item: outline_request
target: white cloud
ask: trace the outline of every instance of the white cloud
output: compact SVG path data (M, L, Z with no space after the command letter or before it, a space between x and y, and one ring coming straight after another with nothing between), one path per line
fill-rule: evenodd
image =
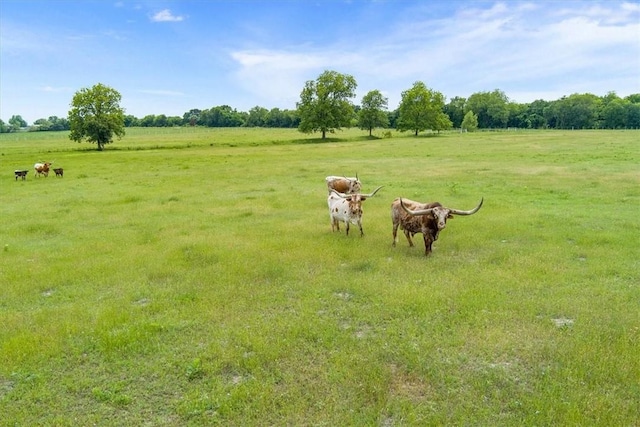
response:
M170 96L183 96L184 94L183 92L167 90L139 90L138 92L151 95Z
M543 10L533 3L497 3L489 9L465 9L446 19L430 19L428 11L413 14L410 21L397 21L386 30L362 40L352 35L349 39L338 40L330 46L311 49L307 45L284 50L246 50L233 52L231 56L238 66L235 75L245 89L263 99L298 99L305 80L315 79L326 68L355 76L362 94L376 88L389 95L389 107L393 109L403 90L409 89L418 79L448 97L470 95L475 92L500 89L517 102L530 102L536 99L552 100L578 91L604 94L608 91L617 91L617 85L627 87L640 70L640 32L639 7L630 3L604 3L596 7L590 3L576 3L571 9ZM616 70L617 81L606 76L608 70ZM545 98L552 94L558 94L553 98Z
M185 20L184 16L174 15L169 9L165 9L158 12L151 16L151 21L156 22L179 22Z
M56 93L72 92L73 90L72 88L68 87L58 87L48 86L44 86L39 88L39 90L43 92Z

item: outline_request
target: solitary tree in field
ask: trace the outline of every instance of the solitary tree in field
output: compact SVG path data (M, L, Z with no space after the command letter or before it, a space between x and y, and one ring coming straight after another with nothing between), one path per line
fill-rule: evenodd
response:
M307 81L300 95L300 102L296 104L300 118L299 131L309 133L320 131L324 140L327 132L334 132L342 127L348 127L354 114L353 106L350 99L354 97L357 84L353 76L338 73L334 71L325 71L314 81Z
M474 111L469 110L465 115L463 119L461 124L461 128L469 132L472 132L478 129L478 117L477 115L472 112Z
M99 83L90 88L83 88L74 95L68 115L71 132L69 138L74 141L81 142L85 139L91 143L96 143L98 151L102 151L105 144L112 143L114 135L120 138L126 133L124 125L125 119L124 111L119 105L121 98L120 92Z
M396 126L399 131L412 130L417 137L419 132L427 129L436 130L442 130L450 128L452 124L448 116L443 112L444 104L444 96L439 92L429 89L423 82L417 81L412 88L403 92L399 109L399 115Z
M369 136L372 136L372 129L378 127L387 127L389 123L388 115L386 111L388 103L388 99L378 90L372 90L365 95L362 99L361 108L358 115L360 129L367 130L369 131Z

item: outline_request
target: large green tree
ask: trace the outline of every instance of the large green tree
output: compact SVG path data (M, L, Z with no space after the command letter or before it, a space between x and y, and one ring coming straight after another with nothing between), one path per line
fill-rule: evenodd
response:
M360 129L367 130L369 131L369 136L372 136L372 129L378 127L387 127L389 124L389 120L387 112L388 98L383 96L379 90L372 90L365 95L362 99L361 108L358 112L358 120Z
M501 91L497 89L491 92L480 92L472 94L467 100L465 107L465 113L472 110L478 117L478 124L479 128L503 128L507 126L509 116L508 97Z
M464 107L466 102L466 98L457 96L453 98L445 105L444 110L445 114L447 114L452 122L454 128L460 128L463 120L465 116L465 112Z
M320 131L324 140L327 132L334 132L344 127L349 127L354 114L354 109L350 100L355 97L356 81L353 76L327 70L322 73L315 81L307 81L301 93L297 107L300 120L298 130L304 133L310 133Z
M544 114L545 109L549 107L549 102L541 99L532 102L527 105L527 112L528 118L531 128L538 129L546 128L548 124Z
M438 131L447 129L451 127L452 123L448 116L444 112L444 97L442 93L429 89L423 82L419 81L414 83L411 89L402 92L398 118L396 124L396 128L400 131L412 130L417 137L419 132L429 129Z
M121 95L117 90L99 83L90 88L84 88L75 93L71 103L71 109L68 114L69 118L70 130L69 138L74 141L81 142L86 139L89 143L96 143L98 151L102 151L105 144L112 143L114 135L120 138L125 135L125 119L124 110L120 107Z
M602 109L601 115L602 121L601 127L608 129L617 129L627 127L627 106L631 102L618 98L607 103Z
M246 127L265 127L269 113L269 111L265 107L255 106L249 110L248 116L246 122Z
M13 115L9 120L8 122L14 132L21 129L27 127L27 122L19 115Z
M573 94L567 97L563 97L556 101L551 102L549 106L545 111L545 116L550 124L557 129L594 129L599 127L598 116L602 100L595 95L588 93L583 94Z
M198 124L209 127L236 127L243 126L246 122L247 113L240 112L228 105L220 105L207 110L202 111L199 118Z

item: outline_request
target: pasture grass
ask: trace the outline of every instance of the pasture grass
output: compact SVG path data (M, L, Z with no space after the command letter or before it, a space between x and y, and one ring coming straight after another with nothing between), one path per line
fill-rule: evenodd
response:
M65 133L0 134L0 425L515 425L635 425L640 423L640 264L638 208L640 204L638 131L539 131L411 136L396 133L390 138L369 138L354 130L341 132L324 141L290 129L127 129L127 136L97 153L92 145L71 143ZM483 196L486 204L475 216L451 219L426 259L420 234L411 249L402 234L393 249L389 205L398 196L470 210ZM383 184L385 188L364 204L364 237L330 232L324 176L358 173L366 193ZM64 178L35 178L31 169L25 182L13 178L13 169L29 169L38 160L52 160L66 171Z

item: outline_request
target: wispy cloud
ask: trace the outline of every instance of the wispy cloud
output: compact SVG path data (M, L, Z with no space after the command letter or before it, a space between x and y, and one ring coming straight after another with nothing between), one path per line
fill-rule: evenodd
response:
M184 93L179 91L163 90L156 90L153 89L149 90L140 90L137 92L150 95L169 96L184 96Z
M412 15L411 21L398 20L374 36L368 33L366 41L355 36L315 49L303 46L280 50L237 50L230 55L238 66L236 76L246 89L263 98L297 98L304 81L314 79L324 68L355 75L363 94L372 89L378 89L390 95L389 107L393 108L403 90L409 89L414 81L420 80L449 96L468 96L475 92L497 89L523 97L516 102L528 102L556 92L556 98L589 88L592 93L604 89L593 86L593 78L614 64L618 74L632 80L640 67L640 38L640 6L630 3L605 3L595 7L588 2L572 4L572 9L542 10L537 3L504 3L485 9L467 8L442 19L418 18L431 16L426 12ZM600 85L613 84L606 91L615 89L616 81L600 79Z
M179 15L174 15L169 9L165 9L153 14L150 18L152 22L178 22L183 21L186 17Z
M44 86L39 88L40 91L44 92L55 93L59 93L72 92L73 90L72 88L68 87L58 87L48 86Z

